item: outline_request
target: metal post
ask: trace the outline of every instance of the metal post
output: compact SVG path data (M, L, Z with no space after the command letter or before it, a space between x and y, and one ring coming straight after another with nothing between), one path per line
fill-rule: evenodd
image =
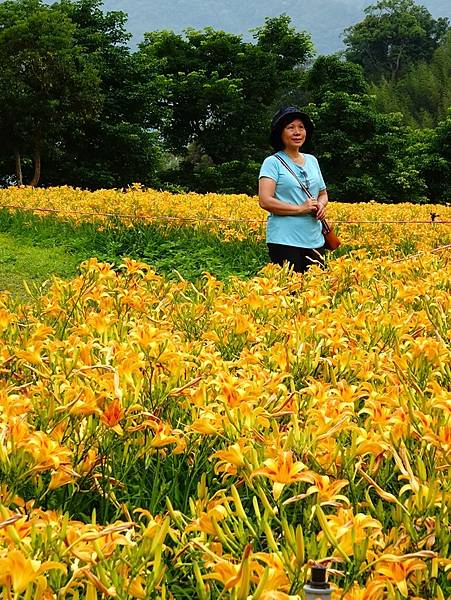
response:
M330 600L332 591L330 584L326 582L326 568L320 565L314 565L311 570L311 579L304 587L305 600Z

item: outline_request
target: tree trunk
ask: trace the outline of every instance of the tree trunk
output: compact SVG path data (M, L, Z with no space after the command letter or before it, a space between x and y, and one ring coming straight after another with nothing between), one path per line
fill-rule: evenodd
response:
M18 187L23 185L23 179L21 163L21 156L19 150L15 150L15 167L17 183Z
M400 66L402 54L403 52L403 48L401 48L396 58L396 62L393 68L393 66L392 65L391 81L395 83L398 79L398 75L400 70Z
M29 184L32 187L36 187L40 179L41 171L41 155L42 139L42 135L40 131L37 131L35 138L35 143L33 155L34 167L34 174L32 179Z

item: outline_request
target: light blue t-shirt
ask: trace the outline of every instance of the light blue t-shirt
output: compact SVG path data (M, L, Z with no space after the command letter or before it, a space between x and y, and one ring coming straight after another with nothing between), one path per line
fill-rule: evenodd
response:
M321 248L324 244L321 221L316 220L315 215L278 215L270 214L267 223L266 242L305 248ZM291 204L300 205L308 198L300 186L298 181L273 154L265 159L260 169L259 178L268 177L276 182L275 196L278 200ZM309 189L312 197L317 198L320 191L327 189L317 160L313 155L304 153L305 161L302 167L292 161L284 151L277 152Z

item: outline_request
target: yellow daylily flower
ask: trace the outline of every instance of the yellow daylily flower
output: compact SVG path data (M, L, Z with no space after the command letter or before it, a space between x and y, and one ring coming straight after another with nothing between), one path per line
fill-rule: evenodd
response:
M378 562L375 570L377 574L376 579L380 580L382 575L385 579L386 578L396 586L403 597L407 598L409 594L408 590L407 581L410 574L414 572L427 569L424 561L419 558L408 558L406 559L401 556L397 560L384 561L383 555Z
M49 561L42 563L40 561L31 559L27 557L19 549L14 549L9 551L6 557L0 559L0 584L12 589L17 594L24 592L30 584L36 581L41 574L49 570L56 569L66 571L66 565L53 561Z
M245 457L244 450L245 452L244 442L232 444L226 449L217 451L210 456L210 460L215 458L219 459L216 463L214 469L216 473L225 473L231 475L236 475L239 469L245 466Z
M271 458L264 461L264 466L253 471L252 477L261 476L267 477L273 481L273 495L276 500L279 498L285 485L300 481L306 481L310 483L314 483L314 479L312 473L308 471L306 466L303 462L293 460L293 453L290 451L279 451L278 455L276 459Z
M340 547L347 556L352 556L359 545L368 540L369 544L369 551L374 552L374 548L382 545L383 537L382 532L383 528L381 523L377 520L365 514L361 513L354 515L352 508L339 508L336 514L332 514L326 515L326 521L328 527L340 545ZM324 537L324 532L320 532L317 537L320 539Z

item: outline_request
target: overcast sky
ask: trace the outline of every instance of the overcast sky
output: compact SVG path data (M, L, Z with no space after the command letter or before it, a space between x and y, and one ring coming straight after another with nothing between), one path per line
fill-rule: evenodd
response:
M121 10L129 14L128 29L133 35L132 45L141 42L144 32L163 29L169 29L179 32L188 27L199 29L209 26L231 32L241 34L247 39L251 38L249 30L262 25L266 17L287 13L298 30L306 30L310 33L319 54L330 54L343 48L342 33L345 28L358 22L364 17L363 8L377 1L365 0L141 0L104 0L104 9L109 10ZM417 2L425 6L436 19L439 15L451 17L451 0L426 0Z

